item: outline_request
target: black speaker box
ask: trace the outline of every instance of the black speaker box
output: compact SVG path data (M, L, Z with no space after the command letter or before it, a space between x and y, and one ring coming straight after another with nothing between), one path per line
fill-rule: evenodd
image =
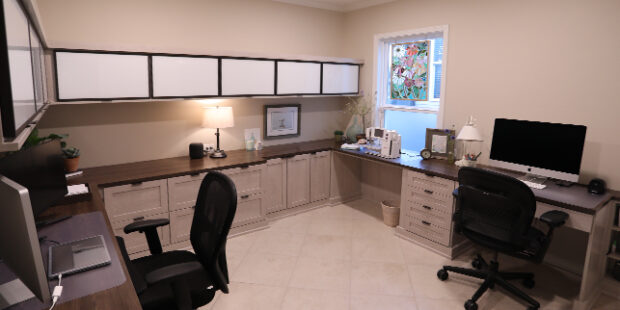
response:
M199 159L204 157L204 147L202 143L191 143L189 146L189 154L191 159Z

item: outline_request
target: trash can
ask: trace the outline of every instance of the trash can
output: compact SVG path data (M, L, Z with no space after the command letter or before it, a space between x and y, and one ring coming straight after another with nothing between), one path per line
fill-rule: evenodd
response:
M394 227L398 225L399 221L400 209L400 205L398 201L394 201L388 200L390 201L382 201L381 206L382 204L383 218L384 222L387 226Z

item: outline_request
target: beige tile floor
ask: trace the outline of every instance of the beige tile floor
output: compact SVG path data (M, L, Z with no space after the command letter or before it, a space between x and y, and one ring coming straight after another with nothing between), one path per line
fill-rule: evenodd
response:
M451 274L449 279L444 282L437 280L436 272L444 264L469 266L474 250L464 254L452 261L402 239L394 235L394 230L382 224L380 207L363 200L330 207L325 207L275 221L268 229L230 238L227 247L229 269L231 277L230 294L218 294L214 300L201 310L248 309L425 309L463 309L463 303L474 293L480 282L467 277ZM533 270L536 274L537 287L526 291L541 303L543 309L569 309L578 289L578 280L568 277L546 266L535 265L500 255L500 268L515 270ZM479 309L525 309L525 305L498 289L487 292L479 301ZM620 300L605 296L598 300L595 310L620 309Z

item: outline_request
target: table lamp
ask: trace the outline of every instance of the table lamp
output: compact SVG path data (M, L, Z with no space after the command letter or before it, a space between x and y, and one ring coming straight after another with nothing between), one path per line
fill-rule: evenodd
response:
M481 143L483 140L481 135L476 127L474 127L474 119L471 115L468 121L463 127L456 138L457 141L461 141L462 147L461 146L462 155L462 159L454 163L458 166L474 166L477 160L480 155Z
M202 127L207 128L216 129L216 134L215 132L217 143L216 150L209 157L216 158L225 158L226 156L225 152L220 149L220 135L219 128L229 128L234 126L234 123L232 107L221 107L217 106L215 107L205 107L204 110Z

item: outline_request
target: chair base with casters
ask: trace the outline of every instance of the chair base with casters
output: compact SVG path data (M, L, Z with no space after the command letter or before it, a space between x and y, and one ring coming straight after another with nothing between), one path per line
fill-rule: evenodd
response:
M497 251L493 259L488 263L478 254L476 258L472 261L472 266L476 269L472 269L450 266L445 266L437 272L437 277L443 281L448 279L448 272L453 272L484 280L482 284L470 299L465 302L464 306L466 310L478 310L477 300L490 288L493 289L496 284L500 286L512 294L530 304L527 310L532 310L539 309L540 304L535 300L515 286L506 280L522 280L522 285L529 289L535 286L534 273L510 272L503 272L499 271L499 266L497 260Z

